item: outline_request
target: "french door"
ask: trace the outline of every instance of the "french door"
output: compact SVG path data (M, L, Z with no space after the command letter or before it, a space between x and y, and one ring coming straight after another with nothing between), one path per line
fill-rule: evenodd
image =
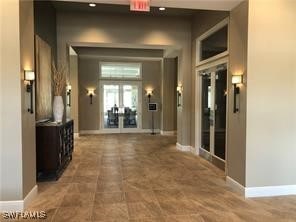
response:
M223 64L204 70L200 71L201 81L201 149L207 153L209 157L213 157L224 162L225 161L226 141L226 126L227 104L227 64Z
M123 82L119 81L101 81L100 85L101 89L101 110L101 130L111 133L121 133L136 132L142 128L141 123L142 118L141 101L141 83L134 81Z

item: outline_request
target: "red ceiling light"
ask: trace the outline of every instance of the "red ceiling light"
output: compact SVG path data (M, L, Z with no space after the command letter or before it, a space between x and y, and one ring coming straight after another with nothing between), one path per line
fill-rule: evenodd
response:
M148 12L150 11L150 0L130 0L130 10L133 11Z

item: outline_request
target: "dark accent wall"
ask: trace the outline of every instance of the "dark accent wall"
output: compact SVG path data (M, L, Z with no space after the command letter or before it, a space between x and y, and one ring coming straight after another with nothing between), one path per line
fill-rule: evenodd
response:
M57 43L56 14L56 10L51 1L41 1L35 0L34 3L34 21L35 35L37 35L45 41L51 46L53 58L54 58L55 62L57 62Z

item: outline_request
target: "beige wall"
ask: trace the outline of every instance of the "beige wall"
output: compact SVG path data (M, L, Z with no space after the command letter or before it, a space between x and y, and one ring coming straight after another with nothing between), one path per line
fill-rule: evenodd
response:
M228 126L227 149L227 175L236 181L245 186L245 169L246 147L246 93L247 65L248 21L248 3L246 0L230 12L229 35L230 46L229 47L229 66L228 89L228 105L229 109L228 114ZM239 112L235 114L233 112L233 86L231 82L231 75L244 74L244 84L240 86L239 107Z
M192 103L191 98L191 25L191 21L186 19L171 17L152 17L133 15L120 15L89 13L83 13L79 14L72 12L58 12L57 20L58 52L58 56L61 61L67 61L67 44L72 45L89 45L108 44L117 47L127 47L132 45L141 48L157 47L161 49L169 47L180 48L178 72L178 81L183 83L184 89L184 97L182 109L178 109L178 142L183 145L190 145L190 138L191 108Z
M296 72L296 31L295 27L296 17L296 1L292 0L249 0L249 7L248 57L248 74L247 81L248 85L247 108L247 130L246 153L246 187L286 185L296 184L296 148L296 119L295 115L296 111L296 78L295 80Z
M1 150L1 201L14 200L19 200L23 198L22 187L22 134L21 91L20 72L21 68L19 60L16 58L20 58L19 27L19 0L5 0L1 2L1 44L1 61L2 65L1 70L1 100L2 104L1 109L1 115L2 119L0 123L2 131Z
M127 60L125 59L117 60L119 59L102 58L98 58L91 56L79 56L79 125L79 130L100 130L100 94L99 83L100 85L99 76L99 62L108 62L112 61L117 62L122 62L126 61L133 62L142 62L142 129L151 129L151 116L147 109L147 98L145 95L145 88L150 87L154 88L154 94L151 101L161 103L161 61L154 61L131 59ZM87 89L89 88L96 89L95 94L92 106L90 103L90 99L87 95ZM160 130L160 112L155 114L155 128ZM72 98L75 100L75 97Z
M1 55L6 55L1 57L1 85L0 89L1 101L1 120L0 124L1 132L1 162L1 194L0 201L18 200L22 200L33 187L36 183L35 178L36 167L35 166L35 118L27 112L27 100L23 81L24 69L34 69L33 24L33 10L31 1L7 0L2 0L0 9L1 11Z

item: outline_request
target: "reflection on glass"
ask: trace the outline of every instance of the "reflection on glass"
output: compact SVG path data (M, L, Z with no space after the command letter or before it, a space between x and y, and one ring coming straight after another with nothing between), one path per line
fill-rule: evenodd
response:
M212 57L221 53L227 51L228 33L228 26L225 26L205 39L201 41L201 56L200 60L202 61Z
M215 101L216 105L215 116L215 155L219 157L224 160L225 160L225 156L226 134L226 112L227 90L227 69L222 69L224 70L217 71L216 74Z
M119 117L118 113L119 109L119 85L105 85L103 86L104 100L104 127L107 128L118 128L119 126Z
M123 123L123 127L126 128L137 128L137 124L138 120L137 121L138 116L137 112L138 102L138 86L132 85L123 85L123 97L124 113L123 118L124 116Z
M202 128L201 143L201 147L204 149L208 151L210 151L210 117L211 97L211 80L210 75L203 75L202 78Z

